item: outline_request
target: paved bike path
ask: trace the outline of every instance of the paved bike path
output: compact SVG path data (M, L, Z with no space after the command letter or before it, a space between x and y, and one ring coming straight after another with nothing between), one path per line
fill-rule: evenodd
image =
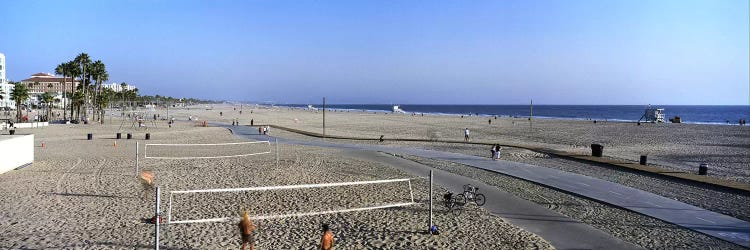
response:
M450 161L520 178L623 208L675 224L746 247L750 247L750 223L736 218L707 210L641 190L615 183L591 177L549 168L508 161L493 161L486 158L455 153L420 149L377 145L350 144L334 143L323 141L313 141L278 138L280 143L296 144L312 146L379 151L398 154L407 154L422 157ZM258 139L263 140L273 138L268 136L260 136L251 127L243 126L232 127L224 125L220 125L234 130L236 135L252 139Z
M464 176L433 168L408 160L387 155L378 152L365 150L358 150L354 151L347 151L344 155L362 160L386 164L417 176L429 176L429 171L433 169L433 180L435 184L445 188L451 192L458 193L463 192L463 184L470 184L478 188L487 198L483 208L493 214L499 216L510 223L540 236L557 249L639 249L639 246L623 241L607 233L582 222L558 213L538 204L525 200L479 181ZM434 213L443 212L442 193L435 192L433 200ZM442 221L433 221L436 225L440 226ZM443 231L452 229L441 227Z

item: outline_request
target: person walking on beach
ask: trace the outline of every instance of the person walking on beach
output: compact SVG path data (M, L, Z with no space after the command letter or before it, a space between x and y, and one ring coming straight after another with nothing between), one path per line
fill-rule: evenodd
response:
M469 141L469 138L470 132L468 128L465 128L464 133L464 141Z
M250 219L247 210L243 211L243 215L241 220L238 224L240 231L242 243L241 248L242 250L246 250L248 243L250 246L249 250L254 250L254 244L255 238L254 240L253 232L256 228L252 223Z
M496 147L494 144L491 149L491 157L494 161L495 160L497 152L496 151Z
M139 175L139 179L141 183L142 188L143 196L144 199L148 198L154 192L155 188L155 176L153 172L149 171L142 171Z
M320 248L322 250L333 250L334 248L334 241L333 234L330 229L328 224L323 224L322 227L323 234L321 239Z
M499 160L500 156L500 152L502 148L499 144L495 144L494 149L494 159L492 160Z

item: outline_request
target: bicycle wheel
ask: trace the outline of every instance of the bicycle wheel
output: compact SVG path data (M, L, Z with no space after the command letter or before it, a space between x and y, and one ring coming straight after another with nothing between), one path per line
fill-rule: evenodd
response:
M453 215L455 216L459 216L461 213L463 209L464 208L460 205L452 202L450 210Z
M486 200L484 195L480 193L476 193L478 194L475 194L475 201L478 206L480 206L484 205Z
M459 194L455 197L454 204L463 207L467 202L467 200L464 194Z

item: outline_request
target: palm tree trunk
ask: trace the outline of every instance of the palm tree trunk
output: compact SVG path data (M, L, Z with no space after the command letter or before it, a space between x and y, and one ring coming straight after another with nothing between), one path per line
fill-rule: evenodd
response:
M74 84L74 78L72 75L71 89L71 93L69 98L70 100L70 112L71 120L75 120L72 118L74 118L73 111L74 111L73 104L73 98L75 85Z
M63 78L62 93L62 107L64 118L63 120L66 120L67 118L67 116L65 110L65 105L66 89L65 91L66 76L67 75L63 74Z

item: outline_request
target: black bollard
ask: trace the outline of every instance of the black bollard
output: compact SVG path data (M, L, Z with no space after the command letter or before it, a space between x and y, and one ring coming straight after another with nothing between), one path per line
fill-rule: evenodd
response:
M121 139L121 133L116 133L116 139Z
M707 164L705 163L701 163L699 167L699 173L697 174L702 175L707 175Z
M603 153L603 146L599 144L591 144L592 154L592 156L598 157L602 157Z
M150 137L150 133L146 133L145 136L145 140L150 140L151 136Z
M87 136L87 140L93 140L93 134L92 133L88 133Z
M132 139L132 134L131 133L127 133L127 137L125 138L129 139Z
M646 155L642 155L640 156L640 160L639 164L642 165L646 165L647 163L647 157Z

